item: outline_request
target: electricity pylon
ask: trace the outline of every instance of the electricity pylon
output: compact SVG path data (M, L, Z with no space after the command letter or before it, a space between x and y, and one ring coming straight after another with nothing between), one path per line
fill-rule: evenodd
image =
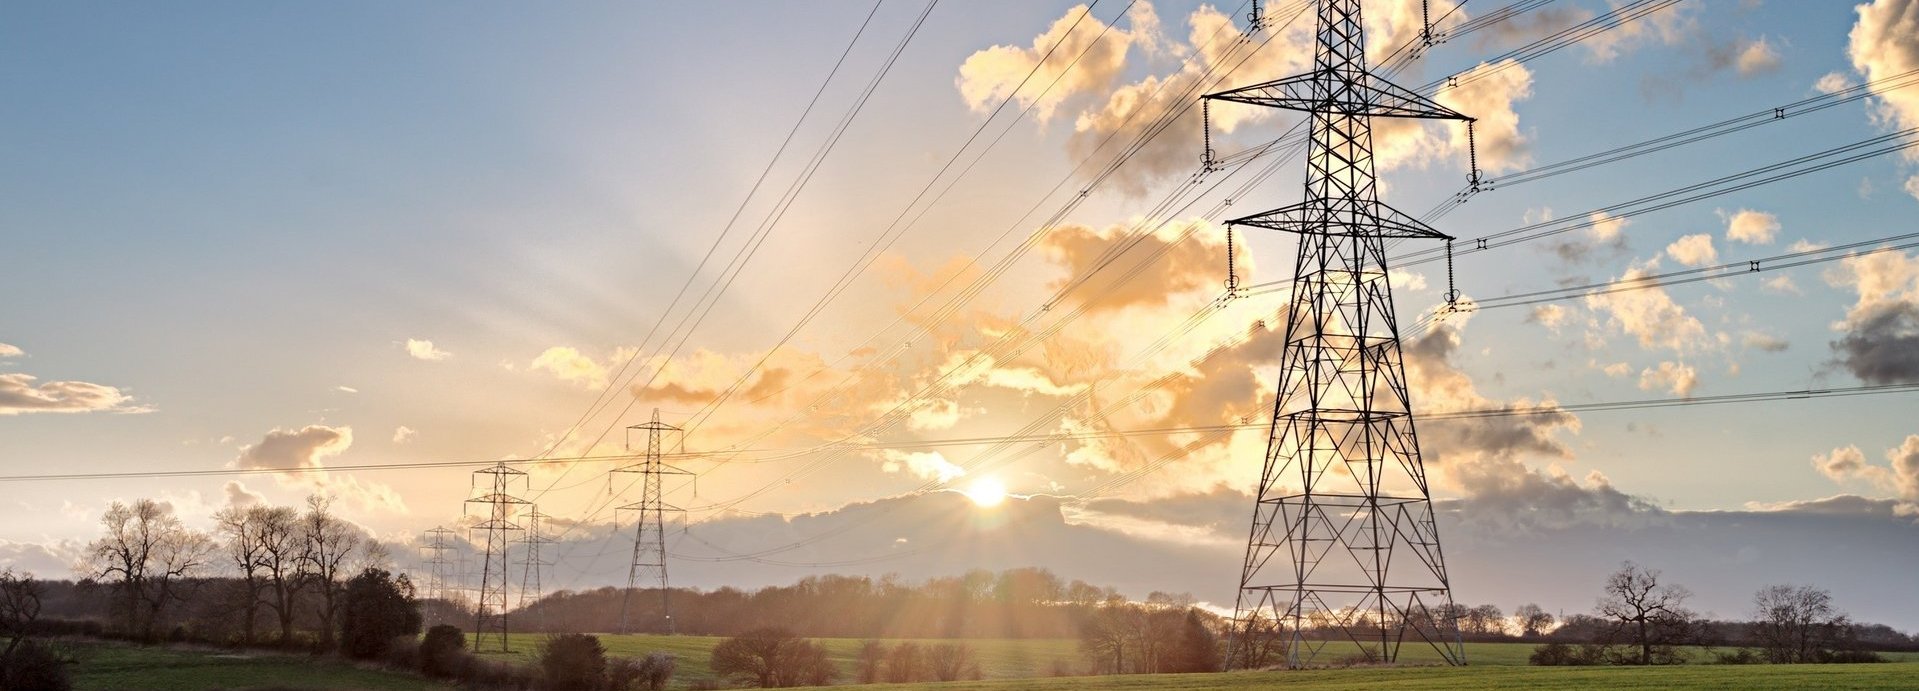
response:
M508 640L508 595L510 534L524 529L516 521L520 508L530 503L512 494L513 484L525 485L526 473L501 463L473 472L477 495L467 500L467 505L484 505L486 513L472 528L483 532L485 547L475 617L473 650L480 651L491 636L496 639L502 652L510 651Z
M429 624L437 624L441 608L452 601L450 594L449 576L457 565L447 560L446 552L453 548L450 538L453 532L445 527L437 526L427 532L427 541L425 548L429 553L426 592L428 602L440 602L432 608L433 619Z
M641 475L642 492L640 501L618 507L617 511L636 511L638 515L635 525L635 538L628 583L622 599L620 633L628 633L631 601L636 591L643 586L658 588L661 608L658 630L671 635L674 631L670 607L670 594L665 552L664 515L669 512L683 512L681 508L663 502L663 478L669 475L687 475L691 473L662 462L663 438L667 433L680 433L680 446L684 445L684 430L660 422L659 411L655 408L651 422L627 427L631 451L630 437L633 430L646 431L647 446L641 462L614 469L613 473L637 473Z
M554 541L544 533L542 526L548 515L542 514L536 505L526 516L526 535L519 541L526 546L523 561L524 570L522 584L519 593L517 608L524 612L527 607L538 602L544 595L541 581L542 567L553 566L552 562L543 560L541 547ZM543 611L539 615L541 629L545 630L544 621L545 617Z
M1371 131L1371 117L1473 120L1367 71L1360 0L1318 0L1315 69L1307 74L1207 95L1206 99L1302 111L1311 119L1304 201L1228 223L1296 233L1300 238L1283 348L1281 375L1238 594L1229 665L1269 665L1282 647L1288 666L1307 666L1321 653L1345 656L1348 642L1374 661L1393 662L1403 643L1430 644L1449 664L1465 663L1427 481L1414 428L1384 247L1387 239L1453 239L1378 201Z

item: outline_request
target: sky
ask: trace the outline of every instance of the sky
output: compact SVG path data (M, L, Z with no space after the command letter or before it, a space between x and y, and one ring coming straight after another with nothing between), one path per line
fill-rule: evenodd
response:
M666 460L694 474L669 484L668 501L688 509L671 543L678 585L768 585L826 571L934 576L1031 564L1140 595L1162 589L1230 603L1264 449L1295 238L1253 228L1234 231L1234 273L1253 290L1221 300L1229 256L1224 220L1299 201L1298 156L1245 156L1299 123L1292 113L1218 104L1203 121L1192 95L1294 75L1311 62L1310 14L1270 2L1267 29L1247 35L1246 7L1183 1L819 3L344 4L10 5L1 31L0 175L0 564L66 577L109 502L154 497L200 528L218 508L325 494L413 566L422 530L466 522L473 470L496 460L537 458L519 491L548 514L561 542L552 588L620 583L632 523L609 507L637 500L630 475L608 475L627 451L627 427L652 417L683 428ZM1590 404L1919 382L1919 250L1903 248L1919 230L1919 154L1912 148L1641 214L1623 203L1919 127L1919 90L1896 82L1919 65L1919 1L1683 0L1558 50L1515 61L1510 51L1628 3L1561 0L1490 25L1500 4L1432 2L1443 42L1392 63L1397 84L1438 86L1436 100L1477 118L1472 149L1451 125L1375 122L1383 200L1414 216L1462 191L1471 153L1490 185L1430 223L1465 240L1526 228L1564 231L1457 256L1453 283L1480 310L1429 319L1448 288L1444 262L1399 265L1392 276L1416 412L1537 409L1538 415L1426 420L1419 428L1458 600L1585 611L1607 569L1632 558L1690 585L1704 610L1738 617L1761 584L1825 585L1854 617L1919 630L1909 583L1919 567L1919 429L1912 392L1603 411ZM1820 262L1501 308L1495 298L1806 252ZM1747 115L1740 131L1532 181L1523 172ZM1419 35L1419 2L1367 2L1369 58L1380 63ZM1115 433L1246 423L1240 432ZM1226 167L1200 175L1207 130ZM1393 247L1395 261L1435 255L1411 243Z

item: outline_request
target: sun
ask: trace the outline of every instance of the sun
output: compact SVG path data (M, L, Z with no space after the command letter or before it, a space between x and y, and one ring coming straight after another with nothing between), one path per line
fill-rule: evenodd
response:
M988 477L975 480L965 492L966 496L979 507L994 507L1004 502L1008 496L1004 483L997 479Z

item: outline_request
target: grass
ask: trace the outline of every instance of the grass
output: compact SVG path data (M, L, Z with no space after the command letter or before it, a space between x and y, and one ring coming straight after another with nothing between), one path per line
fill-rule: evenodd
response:
M1400 667L1371 667L1347 669L1213 675L1141 675L1065 678L1051 678L1056 659L1076 669L1083 665L1075 639L918 639L923 644L961 642L973 647L985 681L926 686L930 689L987 689L1032 688L1047 689L1144 688L1159 689L1261 688L1282 683L1308 689L1356 689L1362 687L1459 689L1476 688L1647 688L1747 689L1761 687L1870 689L1919 687L1919 653L1882 653L1887 659L1904 664L1797 666L1744 666L1698 665L1668 668L1543 668L1527 666L1535 643L1466 643L1467 668L1431 668L1441 660L1434 649L1407 644L1400 652ZM709 665L710 653L721 637L598 634L610 656L638 656L653 652L670 652L679 658L674 686L715 678ZM814 638L825 646L844 676L851 674L861 638ZM513 653L482 653L488 657L531 661L542 634L516 634L511 637ZM1357 652L1355 647L1333 643L1319 657L1333 662ZM887 689L918 688L925 685L895 685ZM1711 659L1703 653L1694 659Z
M67 641L60 643L78 659L72 680L79 691L99 690L184 691L261 688L284 689L360 689L384 691L441 691L450 688L413 675L371 668L362 668L336 658L317 658L313 656L173 647L142 647L124 643L89 641Z
M985 679L1021 679L1049 676L1056 660L1077 667L1080 663L1076 639L925 639L915 641L927 645L958 642L972 646ZM609 656L635 657L654 652L672 653L679 658L675 679L676 685L715 677L709 665L711 649L721 641L722 637L597 634ZM844 674L852 672L859 646L865 638L821 638L816 640L826 647L831 658ZM511 653L483 652L484 657L511 659L524 663L531 663L542 634L515 634L510 637ZM885 642L891 645L902 641L890 639Z
M1530 667L1508 666L1354 668L1344 669L1180 675L1138 675L896 685L883 687L889 691L989 691L1005 689L1032 689L1036 691L1085 691L1095 689L1152 689L1158 691L1285 688L1301 691L1355 691L1381 689L1448 691L1495 689L1562 691L1589 691L1593 689L1666 689L1696 691L1727 691L1768 688L1787 689L1868 691L1915 688L1919 681L1919 661L1890 664L1827 665L1760 665L1738 666L1702 665L1667 667Z

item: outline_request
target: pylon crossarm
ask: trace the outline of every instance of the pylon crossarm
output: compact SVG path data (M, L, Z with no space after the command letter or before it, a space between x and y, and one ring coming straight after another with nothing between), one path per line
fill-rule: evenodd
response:
M1228 226L1248 226L1293 233L1331 236L1450 240L1456 239L1380 202L1353 205L1334 215L1319 201L1310 200L1277 209L1227 221Z
M1336 113L1341 115L1467 121L1474 119L1366 71L1354 80L1328 69L1209 94L1202 98L1304 112Z

